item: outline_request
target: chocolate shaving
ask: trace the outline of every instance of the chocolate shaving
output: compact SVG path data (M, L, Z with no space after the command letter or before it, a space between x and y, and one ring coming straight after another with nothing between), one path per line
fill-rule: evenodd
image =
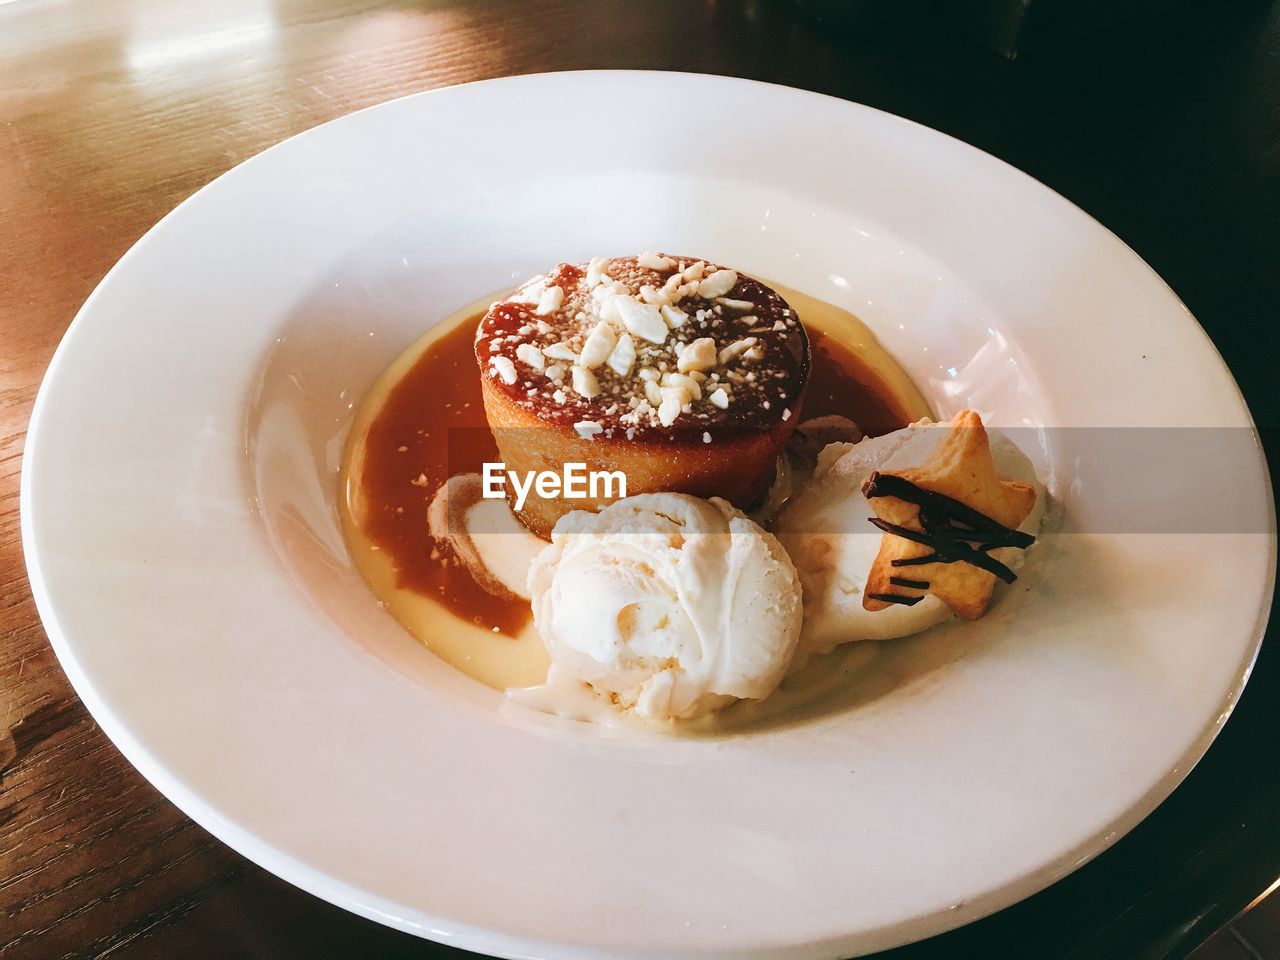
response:
M991 573L1006 583L1013 583L1017 578L1011 569L989 555L986 551L1006 547L1026 548L1036 540L1034 536L1005 526L960 501L936 492L925 490L899 476L873 472L863 485L862 492L868 498L891 496L919 506L918 519L923 530L917 531L873 517L870 522L883 531L932 548L932 553L918 557L893 559L892 566L900 567L937 563L965 562ZM887 599L882 596L867 594L876 599Z
M867 593L868 597L885 602L909 606L913 606L924 598L920 596L910 596L888 593Z
M922 590L927 589L930 585L929 581L915 580L902 577L890 576L890 583L893 585Z

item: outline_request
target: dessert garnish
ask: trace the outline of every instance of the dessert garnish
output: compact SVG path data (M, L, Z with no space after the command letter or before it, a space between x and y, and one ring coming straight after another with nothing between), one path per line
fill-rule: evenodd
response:
M876 514L869 521L885 533L867 581L862 607L873 612L892 604L913 605L928 591L943 600L954 613L969 620L982 616L989 604L996 578L1011 583L1017 576L992 550L1028 547L1035 537L1016 529L1034 507L1038 493L1032 484L1000 479L992 459L987 433L977 412L964 409L951 420L950 432L924 466L888 472L873 471L861 488ZM900 577L893 571L905 567L921 568L918 581Z

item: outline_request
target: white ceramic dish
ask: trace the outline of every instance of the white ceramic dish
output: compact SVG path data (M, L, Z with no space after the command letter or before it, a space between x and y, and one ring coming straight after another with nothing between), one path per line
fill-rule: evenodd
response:
M434 659L382 613L350 566L335 518L336 470L352 407L384 366L426 326L477 296L565 259L656 248L695 252L853 308L876 330L943 413L969 402L1003 425L1251 428L1239 391L1205 336L1168 288L1112 234L1040 184L958 141L868 108L783 88L684 74L595 73L531 76L454 88L370 108L294 138L232 171L182 204L127 254L84 306L54 359L33 414L21 489L24 542L37 604L64 668L102 727L145 776L210 832L275 873L327 900L395 927L475 950L517 957L833 957L891 946L960 925L1034 892L1106 848L1166 796L1207 748L1241 691L1261 634L1274 570L1274 521L1263 459L1253 447L1217 481L1246 518L1239 531L1165 536L1090 528L1096 506L1145 497L1155 480L1141 463L1100 483L1067 434L1044 432L1040 456L1067 525L1036 547L1030 591L1011 592L982 622L884 648L855 692L795 724L722 740L638 741L511 715L495 694ZM678 149L618 132L607 117L622 102L678 105L698 132ZM584 120L561 147L525 149L547 108Z

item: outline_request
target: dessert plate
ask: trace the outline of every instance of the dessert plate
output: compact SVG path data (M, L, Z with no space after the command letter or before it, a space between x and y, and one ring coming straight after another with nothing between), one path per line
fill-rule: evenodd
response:
M233 170L183 203L127 253L86 303L56 354L36 403L23 467L23 537L34 596L62 666L102 728L144 775L203 827L266 868L324 899L407 932L510 958L836 957L892 946L957 926L1028 896L1100 852L1158 805L1202 755L1234 705L1259 645L1274 574L1274 512L1248 410L1221 359L1176 296L1117 237L1045 187L968 145L873 109L788 89L708 76L606 72L530 76L457 87L385 103L297 136ZM860 652L847 685L805 713L722 738L641 738L523 715L410 640L378 606L350 564L336 518L336 475L354 407L381 370L425 328L465 304L563 260L646 249L690 251L847 307L863 317L943 415L969 404L1031 446L1056 501L1057 527L1032 550L1024 577L983 620ZM670 150L657 131L620 135L609 119L626 102L674 110L697 132ZM1198 486L1194 436L1233 461ZM1206 519L1193 511L1208 502L1230 505Z

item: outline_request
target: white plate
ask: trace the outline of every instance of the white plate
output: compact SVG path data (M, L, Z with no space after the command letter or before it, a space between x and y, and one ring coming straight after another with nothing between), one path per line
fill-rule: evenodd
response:
M204 828L275 873L325 899L398 928L479 951L518 957L829 957L886 947L955 927L1032 893L1104 849L1161 801L1203 753L1235 702L1257 648L1273 577L1274 523L1263 459L1252 445L1216 482L1245 519L1235 532L1136 535L1104 529L1044 537L1022 583L983 621L885 649L856 693L801 723L724 740L636 742L501 712L499 696L438 662L383 614L350 567L335 518L336 470L352 407L382 368L428 325L474 298L561 260L654 248L695 252L853 308L872 326L944 412L971 402L1001 424L1240 428L1252 425L1231 377L1194 320L1159 279L1112 234L1041 185L959 141L861 106L778 87L700 76L608 72L531 76L459 87L388 103L302 134L237 168L184 203L124 256L82 309L48 372L30 427L22 493L23 537L38 607L65 670L101 726L141 772ZM1099 477L1068 434L1043 432L1041 459L1070 528L1086 527L1097 506L1148 496L1159 479L1143 467ZM687 119L676 140L616 118L666 109Z

